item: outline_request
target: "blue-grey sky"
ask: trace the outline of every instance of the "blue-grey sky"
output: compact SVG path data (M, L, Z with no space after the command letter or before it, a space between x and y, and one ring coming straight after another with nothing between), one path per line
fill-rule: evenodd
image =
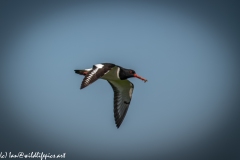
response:
M67 159L183 159L189 157L193 159L203 159L234 157L239 145L239 125L237 125L239 90L239 56L235 45L238 33L234 34L235 26L229 17L233 15L229 7L226 17L218 18L223 15L221 6L217 6L216 12L209 10L210 5L205 6L206 12L197 5L192 6L151 2L93 2L89 3L77 2L61 2L57 3L41 1L35 3L23 3L12 1L8 3L4 0L1 13L1 22L2 44L0 64L1 68L1 108L3 115L0 119L3 123L1 140L4 142L0 151L28 152L37 151L55 154L66 152ZM105 80L99 80L80 91L80 87L83 77L75 74L74 69L91 68L93 64L104 62L114 63L123 67L133 69L141 76L149 80L146 84L135 78L129 79L135 86L130 107L124 121L118 130L115 126L113 112L113 92L111 87Z

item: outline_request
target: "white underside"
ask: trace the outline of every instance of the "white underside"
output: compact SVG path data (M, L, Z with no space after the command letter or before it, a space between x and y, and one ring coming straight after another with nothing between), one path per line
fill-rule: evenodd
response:
M133 91L133 86L129 80L123 80L119 81L110 81L111 83L112 84L117 88L121 95L121 99L124 101L130 102L129 101L131 100Z
M101 79L110 80L121 80L119 78L119 74L120 68L116 66L114 67L109 71L106 73L105 74L105 75L101 77Z

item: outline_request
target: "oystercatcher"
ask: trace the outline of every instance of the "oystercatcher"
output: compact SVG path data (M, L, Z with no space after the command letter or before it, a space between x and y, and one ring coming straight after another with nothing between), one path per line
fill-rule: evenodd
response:
M126 69L120 66L110 63L100 63L102 64L97 64L93 65L93 67L89 69L79 70L75 70L74 69L75 73L85 76L82 82L80 89L82 89L86 87L100 78L108 81L108 82L111 86L114 92L114 116L117 129L118 128L119 128L124 119L125 116L129 107L134 87L133 83L126 79L128 78L135 77L140 79L146 82L147 80L137 75L134 70L130 69Z

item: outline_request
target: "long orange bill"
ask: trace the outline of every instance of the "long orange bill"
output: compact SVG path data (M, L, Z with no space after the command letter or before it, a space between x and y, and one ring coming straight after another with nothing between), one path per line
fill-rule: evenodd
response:
M134 77L139 78L139 79L145 81L143 82L147 82L147 79L141 77L136 74L134 74Z

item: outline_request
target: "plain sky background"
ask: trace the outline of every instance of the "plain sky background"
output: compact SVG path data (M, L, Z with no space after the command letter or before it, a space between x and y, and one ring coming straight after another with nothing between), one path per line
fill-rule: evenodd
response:
M236 5L225 3L215 5L211 3L188 4L147 2L102 2L60 1L56 2L40 1L31 2L27 1L1 1L1 55L0 59L1 75L1 90L0 94L1 102L1 140L0 151L11 151L17 153L21 151L27 153L36 151L54 154L66 153L68 159L165 159L234 159L239 153L239 57L237 44L239 44L236 17ZM104 62L114 63L123 67L133 69L141 76L149 80L146 84L135 78L129 79L135 86L130 107L124 121L118 130L115 126L113 112L113 92L111 87L105 80L99 80L82 90L79 90L83 77L73 73L75 69L91 68L93 64Z

